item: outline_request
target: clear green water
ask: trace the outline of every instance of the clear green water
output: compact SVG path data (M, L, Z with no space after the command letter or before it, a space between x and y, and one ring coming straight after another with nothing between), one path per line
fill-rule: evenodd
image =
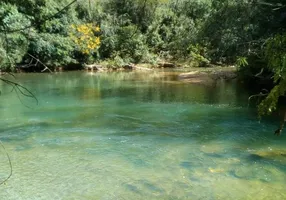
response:
M10 92L11 88L1 82L0 115L0 138L10 155L13 165L13 176L6 184L0 186L0 199L6 200L35 199L105 199L228 199L286 199L286 136L276 137L271 135L277 126L277 121L263 121L259 123L255 115L247 106L247 95L234 83L226 83L221 81L211 85L190 84L178 81L172 76L160 72L147 74L129 73L91 74L80 72L57 74L20 74L16 77L18 81L28 87L37 97L40 102L37 106L33 100L20 96L22 105L14 92ZM0 150L0 179L3 180L9 173L9 166L3 150Z

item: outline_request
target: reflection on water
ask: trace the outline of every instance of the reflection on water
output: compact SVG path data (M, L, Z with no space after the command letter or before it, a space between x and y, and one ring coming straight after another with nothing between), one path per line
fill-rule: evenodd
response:
M14 176L4 185L0 186L0 199L130 199L285 199L286 173L286 160L285 137L275 137L271 134L276 127L274 122L268 121L258 122L255 115L247 108L247 96L234 81L229 83L221 81L208 85L184 83L177 80L176 73L113 73L91 74L80 72L58 74L20 74L15 78L35 93L39 101L39 105L21 95L22 104L8 86L2 83L1 87L0 138L12 158ZM0 178L2 181L9 172L9 166L3 150L0 151Z

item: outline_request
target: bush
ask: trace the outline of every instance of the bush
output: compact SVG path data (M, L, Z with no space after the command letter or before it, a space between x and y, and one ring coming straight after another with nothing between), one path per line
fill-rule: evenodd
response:
M74 53L75 45L69 37L64 37L60 35L54 34L44 33L40 33L42 34L37 34L32 38L31 39L29 49L29 53L41 59L41 61L45 63L50 66L54 67L58 66L65 65L76 62L74 58L73 59Z
M3 27L2 34L0 32L0 41L1 61L1 69L7 69L22 61L22 59L26 52L28 47L29 42L23 31L10 34L5 34L6 30L8 32L14 30L23 28L29 25L30 23L29 19L22 14L18 12L17 7L13 5L0 2L0 27Z

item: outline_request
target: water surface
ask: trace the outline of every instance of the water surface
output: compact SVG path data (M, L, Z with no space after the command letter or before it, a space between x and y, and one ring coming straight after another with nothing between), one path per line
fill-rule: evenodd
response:
M82 72L69 72L56 74L16 74L16 80L31 90L39 101L38 106L35 101L11 90L6 84L1 83L0 114L0 138L10 155L13 166L13 176L6 184L0 186L0 199L10 200L45 199L161 199L286 199L286 141L285 136L275 137L271 134L277 127L277 121L258 121L254 112L247 107L247 94L239 87L238 83L219 81L211 85L183 83L174 76L163 72L141 73L111 73L93 74ZM9 165L3 149L0 150L0 180L4 180L9 173Z

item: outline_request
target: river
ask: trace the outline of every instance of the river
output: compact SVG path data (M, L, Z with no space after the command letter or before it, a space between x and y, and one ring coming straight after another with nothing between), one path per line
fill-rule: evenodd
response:
M74 72L53 74L16 74L15 78L9 78L22 84L35 94L38 102L15 91L11 91L11 87L2 82L0 86L0 138L12 161L13 175L6 183L0 186L0 200L24 200L31 199L40 200L61 199L65 200L122 199L165 199L202 199L206 200L225 199L286 199L286 135L277 137L272 134L278 126L278 121L269 119L259 122L253 108L248 108L248 95L237 82L218 81L212 84L192 84L178 80L174 74L161 72L138 73L134 72L100 73ZM0 149L0 182L9 175L9 164L4 149Z

